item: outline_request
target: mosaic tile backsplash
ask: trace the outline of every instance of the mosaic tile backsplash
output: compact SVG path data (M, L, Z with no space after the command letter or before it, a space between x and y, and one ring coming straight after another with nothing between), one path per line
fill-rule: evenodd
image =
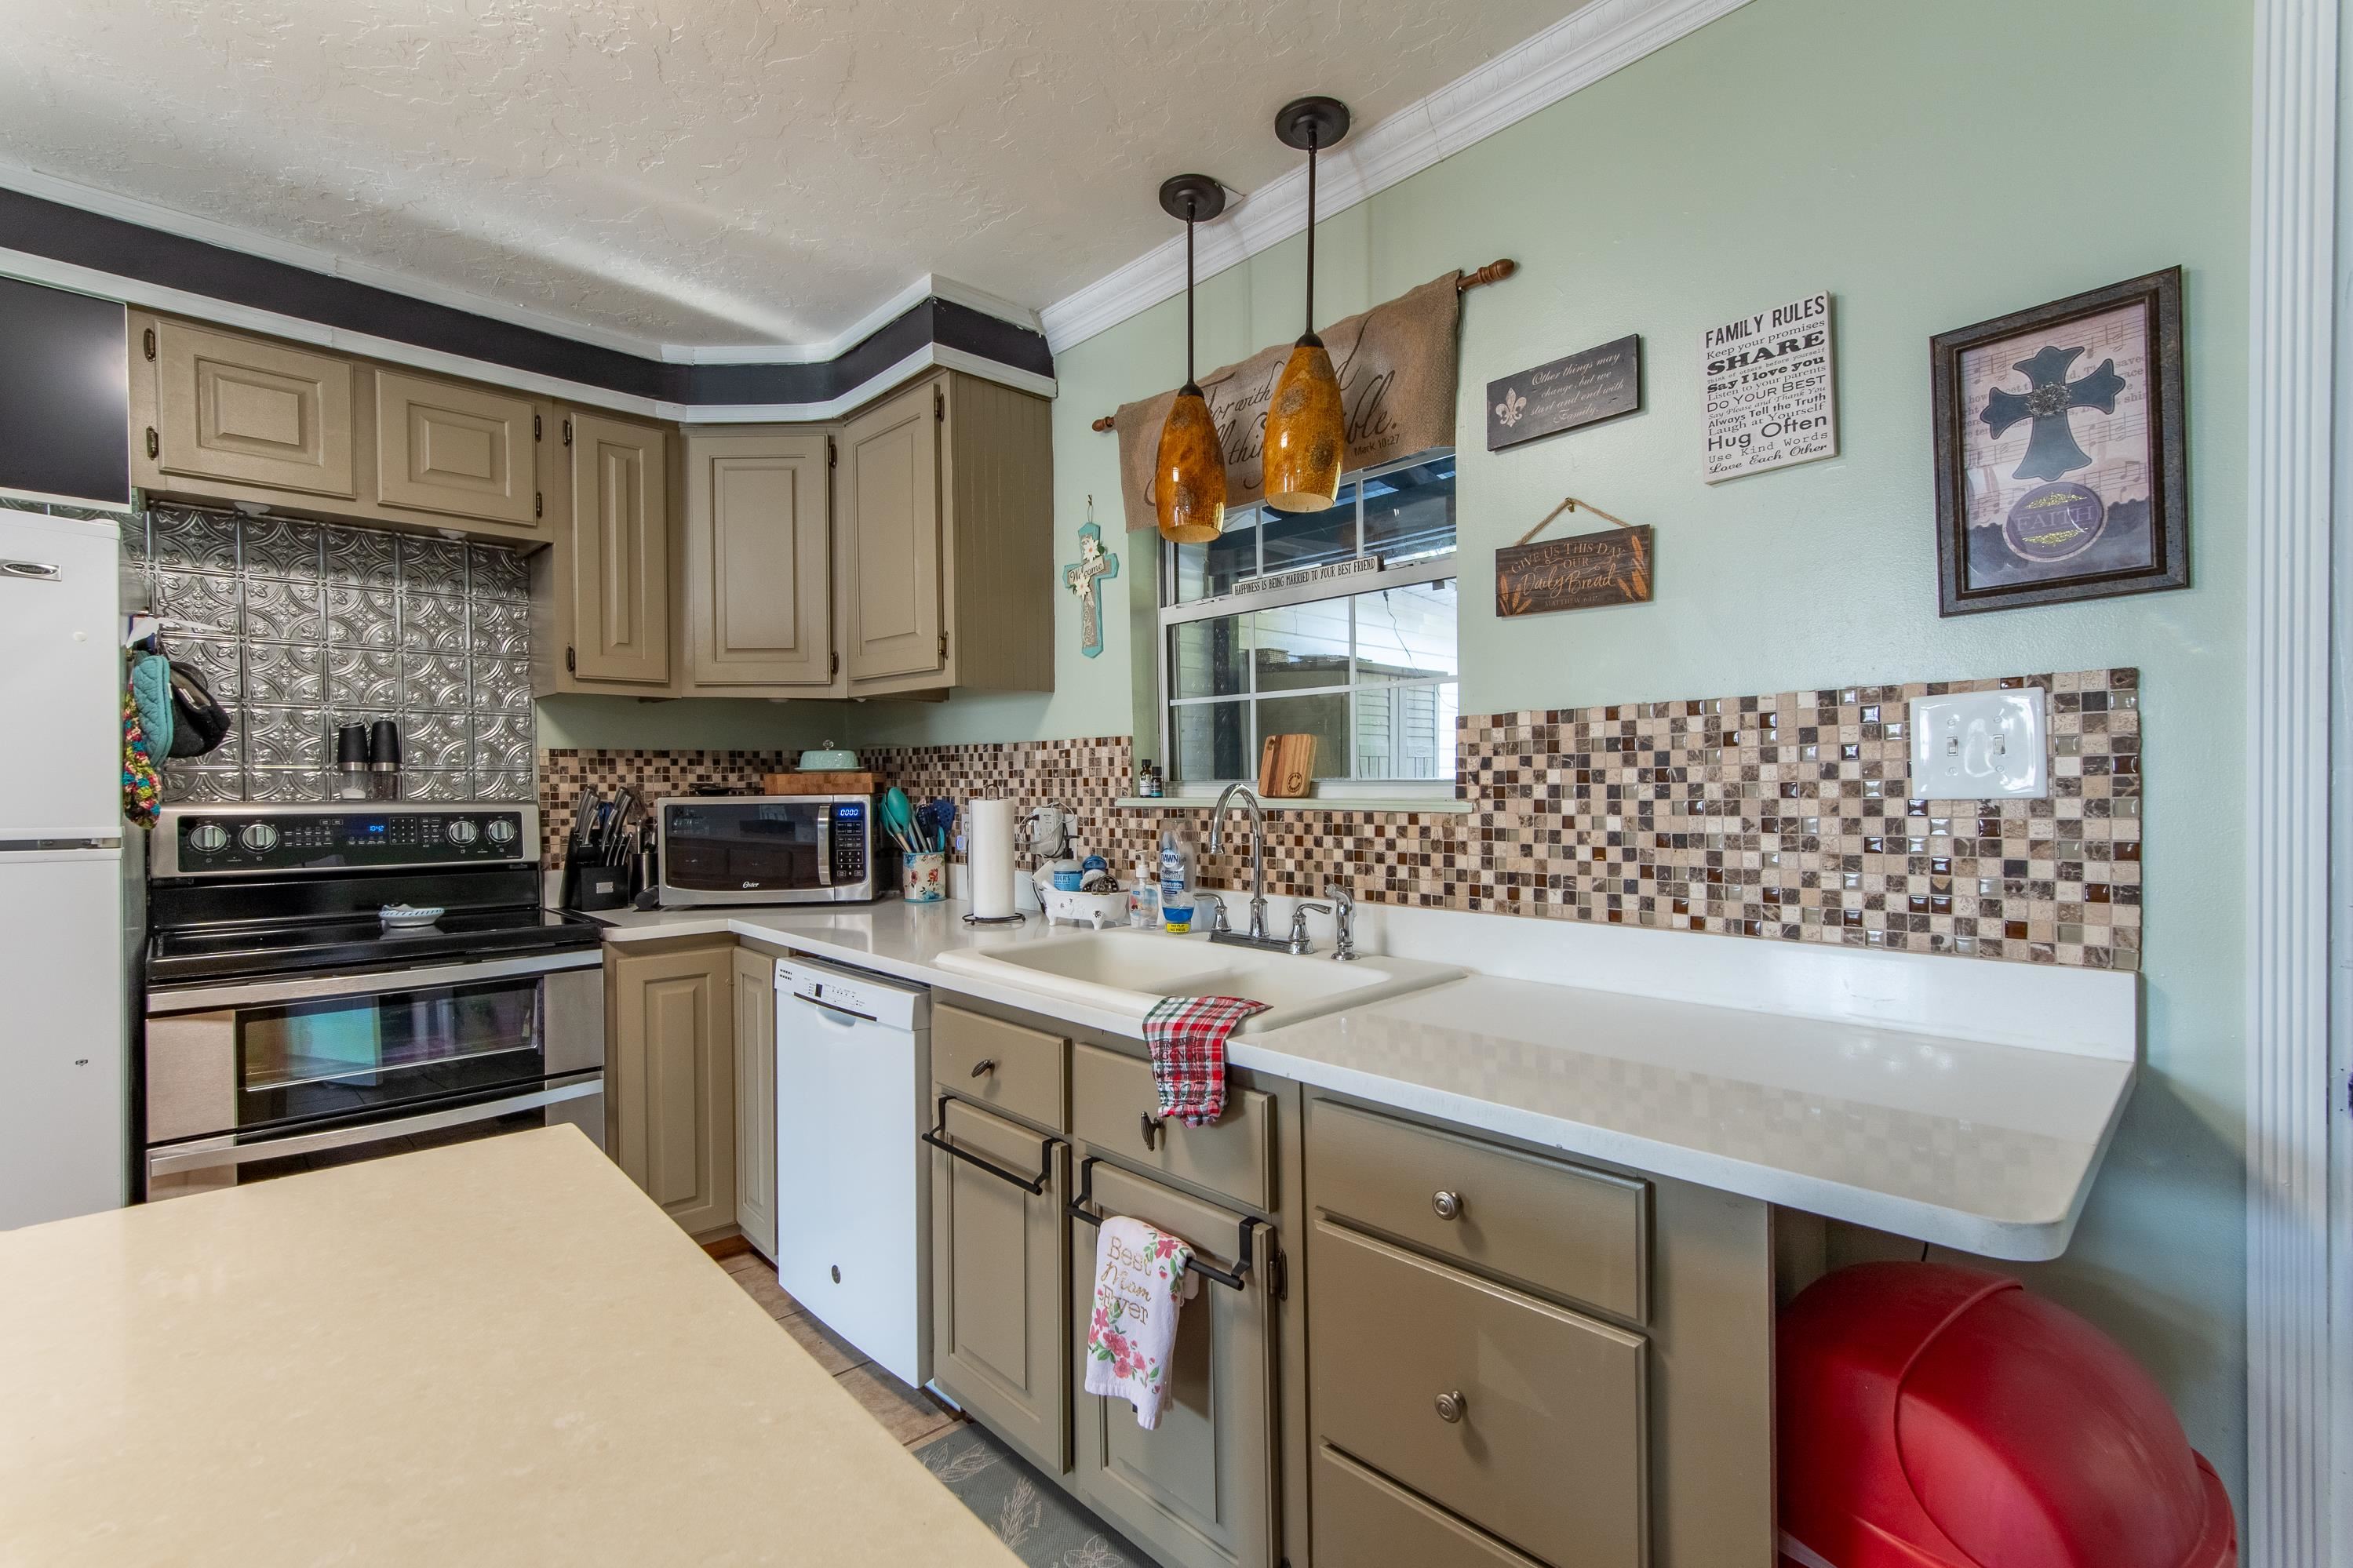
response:
M2089 967L2137 969L2140 953L2140 761L2137 672L2112 670L1462 717L1458 732L1461 813L1282 808L1266 819L1267 885L1273 893L1319 897L1326 881L1344 879L1361 900ZM1206 855L1206 806L1173 801L1153 809L1114 806L1132 779L1132 749L1125 736L1075 741L867 750L867 764L917 799L1007 794L1028 804L1053 798L1078 813L1083 846L1103 853L1121 873L1155 848L1164 818L1190 821L1208 887L1247 887L1247 846ZM2050 692L2052 791L2049 800L1982 803L1908 798L1908 703L1917 697L2031 685ZM547 752L543 805L553 843L577 784L749 783L787 762L781 753Z
M405 798L424 801L533 800L535 727L531 695L528 572L522 553L496 545L285 519L158 507L123 528L126 565L151 579L155 613L208 629L166 634L174 658L195 665L236 723L224 745L203 758L172 761L164 772L165 800L301 802L327 799L336 726L389 717L401 726Z

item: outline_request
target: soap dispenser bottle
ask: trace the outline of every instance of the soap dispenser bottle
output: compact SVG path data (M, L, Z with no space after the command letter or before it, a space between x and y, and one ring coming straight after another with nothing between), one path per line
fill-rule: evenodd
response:
M1140 860L1134 866L1134 879L1129 896L1129 924L1133 929L1155 930L1161 926L1160 905L1160 886L1149 861Z

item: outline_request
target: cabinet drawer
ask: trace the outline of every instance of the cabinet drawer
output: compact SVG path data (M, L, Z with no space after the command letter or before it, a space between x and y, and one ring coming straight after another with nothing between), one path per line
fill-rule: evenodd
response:
M933 1018L933 1070L939 1088L991 1108L1059 1131L1065 1130L1065 1041L1059 1037L935 1002Z
M1320 1445L1313 1489L1312 1531L1317 1560L1341 1565L1409 1563L1419 1568L1543 1568L1539 1564L1324 1444Z
M1317 1208L1548 1293L1640 1322L1648 1319L1647 1183L1556 1162L1315 1098L1308 1110L1305 1148L1311 1202Z
M1471 1276L1317 1218L1310 1244L1311 1402L1319 1432L1331 1444L1541 1560L1581 1568L1640 1568L1645 1558L1648 1520L1645 1342L1641 1337ZM1458 1420L1440 1414L1441 1395L1460 1398Z
M1268 1094L1229 1085L1224 1114L1215 1125L1197 1128L1157 1118L1158 1099L1149 1061L1082 1043L1073 1047L1071 1068L1071 1129L1084 1142L1130 1161L1225 1194L1247 1205L1264 1211L1272 1205L1271 1138L1274 1102Z

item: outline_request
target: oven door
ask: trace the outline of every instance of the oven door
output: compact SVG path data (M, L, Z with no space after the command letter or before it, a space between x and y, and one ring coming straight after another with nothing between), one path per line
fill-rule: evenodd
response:
M666 907L729 903L785 903L859 900L872 897L867 847L870 803L861 797L812 795L800 797L711 797L663 801L658 808L662 904Z
M447 1105L532 1092L554 1079L603 1070L604 1041L600 952L592 949L483 963L438 965L350 976L291 978L151 993L146 1034L148 1139L151 1145L230 1135L240 1142Z

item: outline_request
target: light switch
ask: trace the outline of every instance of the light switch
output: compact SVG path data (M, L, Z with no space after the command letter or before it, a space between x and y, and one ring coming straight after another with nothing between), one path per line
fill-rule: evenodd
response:
M2046 697L2042 688L2026 688L1914 700L1908 707L1912 733L1911 793L1912 798L1968 799L2046 798L2049 795Z

